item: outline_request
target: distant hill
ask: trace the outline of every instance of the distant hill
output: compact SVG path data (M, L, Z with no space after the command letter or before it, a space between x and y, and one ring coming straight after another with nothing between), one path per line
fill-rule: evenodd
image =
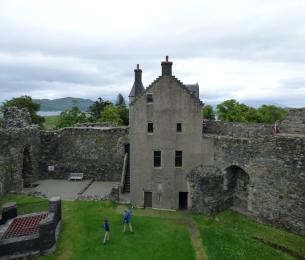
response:
M34 102L40 104L41 106L41 111L64 111L70 109L71 109L74 104L75 103L78 108L82 111L86 111L88 108L93 102L92 100L88 99L87 99L67 97L65 98L61 98L52 100L48 99L33 99Z

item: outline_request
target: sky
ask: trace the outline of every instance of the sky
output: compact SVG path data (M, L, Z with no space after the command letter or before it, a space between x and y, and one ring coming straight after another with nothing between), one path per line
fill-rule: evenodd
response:
M88 0L84 1L68 0L0 0L0 101L23 95L29 95L33 98L43 98L80 97L95 100L99 97L112 100L121 92L127 99L134 80L134 69L138 63L143 71L143 83L146 87L161 74L161 62L167 54L173 63L173 74L186 84L198 83L200 87L200 99L207 104L216 104L232 98L251 105L274 104L290 107L305 107L305 0L194 0L182 1L176 0L148 1L138 0L118 1Z

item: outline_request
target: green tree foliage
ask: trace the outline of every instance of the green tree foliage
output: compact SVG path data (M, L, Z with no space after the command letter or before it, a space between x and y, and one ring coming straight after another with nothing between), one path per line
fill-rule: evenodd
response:
M233 99L227 100L218 105L217 106L217 115L218 119L223 121L238 122L246 122L267 123L272 123L283 120L287 113L285 109L272 105L263 105L257 109L240 103Z
M285 117L287 113L288 112L284 109L283 108L272 105L264 105L259 108L258 109L258 113L260 114L261 122L264 123L273 123L277 121L282 121Z
M67 110L61 113L59 117L58 122L56 126L56 128L70 127L77 123L84 123L88 122L88 120L85 113L80 111L80 110L77 106L73 106L70 110Z
M129 109L127 108L125 100L122 94L120 92L117 97L117 100L115 104L117 108L117 110L119 114L122 121L122 124L127 125L129 125Z
M204 105L202 112L204 120L205 119L211 120L215 120L215 113L212 106L210 105L206 105L205 107Z
M42 126L44 121L44 117L38 115L37 113L40 109L40 104L34 103L31 97L29 96L20 96L22 97L13 98L9 100L5 101L1 108L1 110L8 107L14 107L23 108L27 109L30 115L31 119L33 123L39 125L41 128Z
M91 116L91 121L95 122L96 121L100 118L101 114L104 110L106 106L111 105L113 104L109 101L104 101L100 96L97 101L96 101L89 107L88 112Z
M112 104L105 107L103 113L102 111L101 116L99 120L97 121L102 122L110 122L114 123L118 125L122 125L123 123L123 122L118 111L118 107L114 107Z
M217 105L217 116L219 120L233 122L246 122L245 113L247 110L247 106L243 104L238 103L235 99L230 99L232 100L227 100Z

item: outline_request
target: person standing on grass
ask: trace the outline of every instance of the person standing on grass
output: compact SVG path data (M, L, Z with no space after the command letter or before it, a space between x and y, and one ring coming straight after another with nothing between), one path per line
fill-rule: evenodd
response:
M125 210L123 216L123 224L124 222L123 232L127 231L126 230L126 227L128 224L130 232L133 232L133 229L131 225L131 211L129 210Z
M110 233L109 235L110 231L110 227L107 219L105 219L103 226L105 232L104 237L103 243L105 244L107 240L108 242L110 239Z

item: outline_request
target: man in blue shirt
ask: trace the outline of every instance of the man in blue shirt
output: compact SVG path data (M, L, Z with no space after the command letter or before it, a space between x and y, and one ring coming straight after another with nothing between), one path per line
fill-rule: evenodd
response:
M105 231L103 243L105 244L107 240L108 242L110 238L109 232L110 234L110 227L107 219L105 219L103 226L104 231Z
M125 210L123 216L123 224L124 222L123 232L127 231L126 230L126 226L128 225L130 232L133 232L133 229L131 224L131 220L132 214L131 210Z

